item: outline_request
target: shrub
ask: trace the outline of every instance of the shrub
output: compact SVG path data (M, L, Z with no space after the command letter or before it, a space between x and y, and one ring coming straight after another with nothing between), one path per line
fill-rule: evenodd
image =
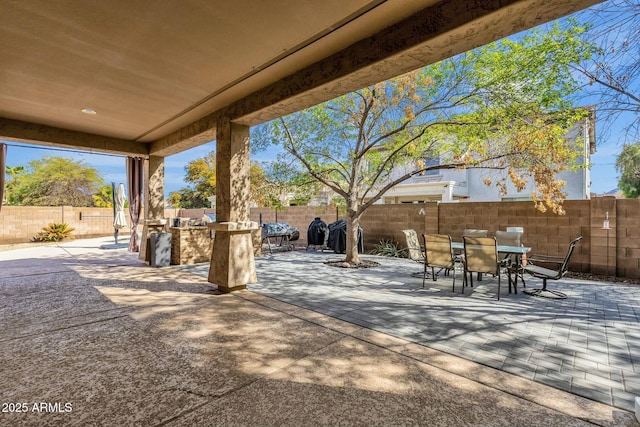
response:
M390 240L380 240L375 246L371 253L371 254L390 257L395 257L402 258L406 257L405 250L398 247L398 243L394 242Z
M71 233L76 230L65 223L49 223L47 227L43 227L41 231L34 236L33 241L40 242L58 242L71 237Z

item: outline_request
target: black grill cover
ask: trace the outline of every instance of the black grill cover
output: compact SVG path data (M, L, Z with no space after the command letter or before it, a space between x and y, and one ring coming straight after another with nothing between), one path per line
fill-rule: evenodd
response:
M347 225L346 220L342 219L328 225L329 235L327 246L335 251L335 253L346 253L346 233ZM358 252L361 253L364 251L363 240L363 230L359 225L358 230Z
M329 229L326 223L322 221L320 217L316 217L311 223L308 228L307 235L307 239L308 245L326 245L329 237Z

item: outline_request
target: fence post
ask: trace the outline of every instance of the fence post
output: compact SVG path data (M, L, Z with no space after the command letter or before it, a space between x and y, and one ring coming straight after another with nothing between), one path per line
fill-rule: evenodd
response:
M615 197L597 197L591 199L590 226L591 237L590 248L590 265L591 273L617 276L617 218L616 201Z

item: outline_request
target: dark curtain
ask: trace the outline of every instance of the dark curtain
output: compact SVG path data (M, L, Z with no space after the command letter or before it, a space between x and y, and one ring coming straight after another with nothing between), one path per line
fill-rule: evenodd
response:
M139 244L137 230L141 208L143 177L143 160L138 157L127 157L126 162L129 210L131 219L131 237L129 243L128 250L134 252L139 252Z
M6 156L7 148L6 144L0 143L0 209L1 211L4 192L5 177L6 169Z

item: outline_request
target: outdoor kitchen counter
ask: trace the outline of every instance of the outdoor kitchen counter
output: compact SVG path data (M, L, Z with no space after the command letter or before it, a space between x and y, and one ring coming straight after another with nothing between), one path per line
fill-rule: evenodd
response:
M206 226L187 226L185 227L170 227L170 230L172 238L171 243L171 264L177 265L201 263L210 261L215 230L211 230Z

